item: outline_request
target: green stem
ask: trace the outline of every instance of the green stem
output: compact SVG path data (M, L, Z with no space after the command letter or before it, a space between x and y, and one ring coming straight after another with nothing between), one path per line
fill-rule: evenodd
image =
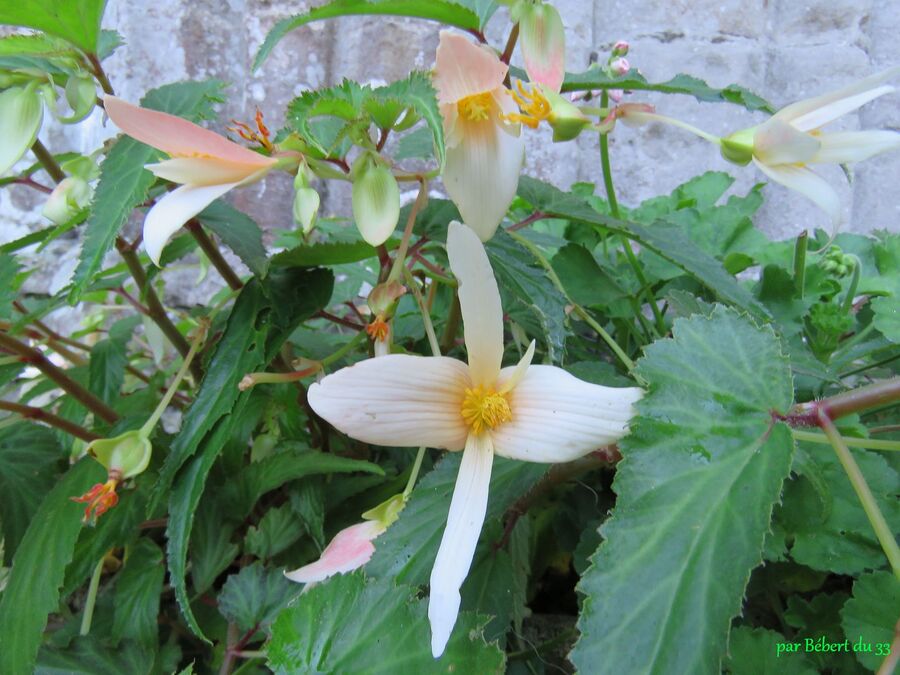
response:
M330 355L326 357L320 362L323 368L339 360L352 351L367 338L367 333L363 330L357 333L349 342Z
M459 301L458 294L454 291L453 299L450 310L440 342L441 353L448 353L454 346L459 324L461 317L461 307Z
M849 288L842 304L842 310L845 314L849 314L852 309L854 296L855 296L860 278L861 262L858 257L854 256L855 262Z
M793 270L795 289L797 298L803 300L805 289L805 277L806 257L808 246L808 232L804 230L797 238L794 251Z
M426 305L416 282L408 268L404 266L402 268L406 282L414 296L420 311L428 340L434 356L441 356L440 347L436 337L433 325Z
M844 469L862 505L880 543L886 555L896 578L900 580L900 549L891 529L887 523L863 475L853 457L847 445L830 418L824 410L820 408L818 415L820 425L835 450Z
M396 282L402 275L402 271L407 253L412 232L418 214L424 207L428 199L428 194L427 181L421 180L420 187L416 199L410 210L400 245L395 257L393 265L387 279L387 283Z
M149 437L161 416L170 403L187 372L197 352L205 339L208 328L207 322L201 322L200 326L187 354L174 380L169 387L155 410L140 429L140 434L146 437Z
M39 162L54 181L58 183L65 179L65 174L50 151L43 145L39 139L36 138L31 148L33 153Z
M404 502L407 501L413 489L422 464L423 459L426 451L426 447L420 447L418 451L406 486L402 494Z
M612 350L627 369L632 375L635 367L633 362L615 341L590 315L586 310L570 298L561 281L546 258L537 246L516 232L509 232L510 236L530 251L544 268L554 286L559 290L573 307L574 311L596 332Z
M85 636L89 634L94 610L99 587L100 578L102 573L105 556L104 554L98 562L91 577L85 601L84 612L80 629L80 635Z
M873 450L900 451L900 441L896 441L864 438L843 437L844 443L849 447L854 447ZM797 429L791 429L792 434L796 440L826 445L831 445L830 439L826 436L818 433L805 431Z
M114 91L97 55L92 53L87 53L86 55L90 63L91 69L101 87L106 94L114 95Z

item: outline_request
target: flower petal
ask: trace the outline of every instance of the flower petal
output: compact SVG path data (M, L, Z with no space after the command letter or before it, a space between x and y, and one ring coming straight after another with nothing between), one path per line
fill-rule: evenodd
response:
M464 222L477 232L482 241L486 241L493 236L515 195L524 159L525 140L523 136L506 130L500 121L470 121L458 117L454 133L459 142L454 146L447 146L445 165L442 174L445 189L458 208Z
M3 130L3 139L0 143L0 175L5 174L25 153L32 145L41 127L43 112L43 101L37 89L32 87L12 87L0 93L0 126Z
M900 74L900 65L860 80L842 88L826 94L796 102L778 111L775 117L790 123L801 131L811 131L841 116L890 91L892 89L879 86Z
M385 526L377 521L366 521L346 528L338 532L322 553L318 560L290 572L284 572L286 578L299 583L310 583L322 581L335 574L353 571L369 561L375 550L372 541L386 530Z
M842 213L840 201L836 192L824 179L808 168L786 165L768 166L754 158L754 164L771 179L785 186L802 194L812 201L829 215L835 228L841 221Z
M260 169L259 164L238 163L220 159L216 157L178 157L144 166L150 171L160 178L176 183L196 185L214 185L226 183L239 183Z
M460 603L459 590L469 571L485 518L493 457L489 434L473 435L467 440L451 502L447 521L430 579L430 593L428 613L432 634L432 653L436 659L443 653L457 619Z
M143 229L143 240L145 249L153 262L158 265L163 248L176 231L216 199L238 185L238 183L227 183L216 185L202 186L184 185L167 194L151 208L145 219Z
M325 377L320 383L311 385L308 391L308 400L314 411L342 432L364 442L379 445L406 447L424 446L459 451L465 444L468 429L460 413L465 390L470 385L467 366L459 360L443 357L428 357L399 354L389 354L359 362Z
M508 395L512 420L493 429L491 434L496 454L518 460L548 463L570 461L616 441L627 433L629 420L635 413L634 405L644 393L640 388L611 388L585 382L557 367L532 364L520 382ZM500 378L501 384L514 373L515 367L503 368Z
M496 54L484 47L475 44L463 36L446 31L441 31L434 72L434 84L438 94L438 103L454 103L466 97L490 91L502 85L509 67L500 61Z
M525 353L509 375L510 376L504 378L503 384L498 393L507 393L517 386L524 377L533 359L536 345L536 341L532 340L528 348Z
M208 156L239 163L249 163L261 167L276 164L275 159L262 156L215 133L177 116L136 106L114 96L106 95L104 99L104 108L113 123L128 135L137 140L174 156Z
M557 93L559 92L565 75L565 33L562 21L556 8L549 4L524 5L519 23L520 29L520 41L525 68L531 82L542 84Z
M484 247L473 230L453 220L448 227L447 248L450 266L459 283L458 294L462 314L470 377L474 386L493 386L499 374L503 353L503 325L501 301L496 281Z
M753 154L759 161L768 165L805 163L811 159L819 149L821 144L816 138L809 134L799 131L786 122L773 117L758 127L753 137Z
M900 148L900 133L886 130L863 131L832 133L819 136L821 147L814 157L809 160L810 163L844 163L861 161L887 151Z

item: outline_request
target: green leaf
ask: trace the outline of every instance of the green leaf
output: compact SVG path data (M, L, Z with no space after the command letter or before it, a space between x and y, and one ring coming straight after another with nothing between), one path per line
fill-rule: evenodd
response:
M72 556L76 540L82 528L82 507L72 502L71 498L85 493L91 486L104 478L102 467L91 458L85 458L72 467L47 494L34 516L14 556L12 569L0 602L0 673L27 673L32 671L49 614L57 608L60 588L63 582L65 568Z
M619 89L643 91L655 91L668 94L684 94L694 96L698 101L709 102L727 102L742 106L751 111L759 110L771 113L776 112L771 104L752 92L739 85L732 84L722 89L711 88L706 82L690 75L680 74L665 82L659 83L649 83L635 68L622 76L610 77L598 67L578 74L568 73L562 87L563 92L600 89Z
M236 528L234 524L225 518L228 514L225 502L216 493L211 492L201 501L195 515L195 521L190 540L191 578L194 591L199 594L204 593L210 588L215 580L237 557L240 552L240 547L231 541Z
M272 259L272 266L295 267L306 267L327 266L357 262L378 256L376 249L364 241L356 241L354 242L326 243L299 246L295 248L278 253Z
M411 132L400 137L397 143L396 150L393 155L394 160L413 159L428 159L434 156L434 142L433 135L430 129L426 127L418 127Z
M394 82L389 85L376 89L373 93L373 98L383 104L387 102L395 102L404 108L409 107L424 119L432 136L434 150L439 166L443 166L445 151L445 147L443 131L443 120L438 107L435 90L428 75L424 72L414 71L404 80Z
M251 526L247 531L244 548L246 552L262 559L268 559L288 548L304 534L305 529L303 523L292 511L290 505L285 505L281 507L268 509L257 526Z
M725 672L735 675L780 675L784 673L795 675L815 675L818 671L805 655L804 645L800 641L792 642L776 631L740 626L733 631L730 638L728 654L724 664Z
M95 277L122 227L134 208L145 201L156 178L143 166L159 156L158 151L124 135L113 146L102 163L100 178L94 197L91 216L87 222L81 251L68 299L71 304L75 304ZM195 120L211 117L213 103L221 100L222 82L215 80L184 82L165 85L149 92L141 101L141 106Z
M636 371L650 384L650 391L638 405L639 417L631 423L632 432L619 443L622 454L613 486L618 496L613 516L600 528L604 539L578 587L586 596L578 625L582 635L570 656L577 668L590 673L653 672L719 673L732 617L738 613L750 572L760 561L774 505L791 467L792 439L786 426L773 423L772 411L787 411L793 401L790 368L771 329L760 330L748 320L720 306L710 316L675 320L672 339L660 340L647 347Z
M107 0L23 0L19 2L4 3L0 10L0 23L27 27L39 30L64 39L89 53L96 53L101 21Z
M413 492L410 500L398 519L377 541L376 551L365 570L370 576L394 579L400 584L416 585L427 584L449 511L450 500L456 481L461 453L447 453L438 465L422 479ZM501 518L509 506L534 486L547 473L548 465L522 462L495 457L492 470L486 523Z
M721 263L695 246L678 225L659 221L651 226L614 219L599 213L579 196L563 192L552 186L527 176L521 176L519 183L518 194L537 209L549 215L585 223L624 235L681 269L714 292L723 300L760 318L769 318L768 311L724 269Z
M874 314L873 322L876 328L888 339L892 342L900 344L900 298L894 297L879 297L872 300L870 306Z
M125 368L128 362L125 342L120 340L105 339L96 343L91 349L89 369L89 389L108 404L112 405L116 403L119 398L125 374Z
M558 251L551 261L552 266L571 299L578 304L589 307L594 306L604 307L618 300L629 297L629 293L619 285L618 281L601 268L589 250L578 244L569 244Z
M222 200L217 200L201 212L197 217L200 222L218 235L222 240L247 266L253 274L260 278L265 277L269 263L265 247L262 242L262 232L256 222L248 216Z
M842 624L846 636L854 646L853 650L858 661L867 668L874 671L878 669L890 650L895 631L900 605L900 581L888 571L866 573L855 581L853 587L853 596L844 606L842 613ZM870 650L863 647L863 643L870 646ZM860 649L854 648L859 643Z
M318 479L300 479L291 490L289 496L291 509L320 551L324 549L326 545L324 530L325 506L325 487Z
M335 576L309 589L290 607L280 615L272 627L272 638L267 649L269 665L276 673L364 673L372 674L415 673L419 674L452 672L486 674L503 672L504 654L493 644L486 644L481 636L482 619L463 612L441 659L432 658L425 600L416 599L414 590L407 586L395 586L390 579L367 581L361 573Z
M478 563L473 566L467 577L462 596L461 608L475 610L482 614L492 615L491 619L484 627L485 640L503 639L511 623L514 612L522 613L525 607L527 579L520 575L516 575L510 555L505 550L497 550L491 555L483 556Z
M304 13L283 19L276 24L266 37L255 58L252 67L254 71L260 67L272 50L287 33L299 27L315 21L345 16L362 15L383 15L406 16L435 21L468 30L478 30L481 26L481 18L476 12L460 3L446 0L334 0ZM481 16L491 15L483 9Z
M42 497L48 493L54 484L63 452L54 433L50 430L33 424L20 423L0 429L0 510L4 555L0 565L8 565L41 503Z
M17 276L21 268L16 258L10 253L0 252L0 318L10 320L12 313L12 303L16 298L18 286L15 282Z
M121 675L125 673L132 675L151 674L154 662L154 650L129 640L125 640L113 647L98 637L92 636L76 637L66 649L46 647L40 651L35 675Z
M271 623L275 617L301 590L300 586L286 579L282 569L266 569L261 563L257 562L228 577L218 597L218 609L227 620L237 624L241 631L246 631L254 627Z
M502 294L511 300L504 303L504 309L513 319L521 321L521 315L525 313L536 319L543 333L551 362L560 363L563 359L565 352L566 329L564 324L567 299L553 284L530 252L504 232L499 231L485 247Z
M142 537L128 550L124 566L116 578L115 593L115 609L112 636L116 639L132 639L141 644L155 649L158 642L158 617L165 570L162 551L150 538Z

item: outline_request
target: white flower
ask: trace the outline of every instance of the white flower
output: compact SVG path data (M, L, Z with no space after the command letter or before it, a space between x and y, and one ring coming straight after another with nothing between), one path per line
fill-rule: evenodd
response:
M468 364L452 358L394 354L366 360L328 376L309 388L309 401L315 412L343 432L366 443L391 446L426 446L464 452L446 526L431 577L429 616L432 628L432 650L435 657L442 655L456 620L460 603L459 588L468 573L485 516L493 454L518 460L549 463L570 461L623 437L642 391L637 388L609 388L581 381L558 367L531 364L534 342L517 366L500 368L504 350L502 310L499 292L485 251L475 232L455 221L449 225L447 247L451 269L458 280Z

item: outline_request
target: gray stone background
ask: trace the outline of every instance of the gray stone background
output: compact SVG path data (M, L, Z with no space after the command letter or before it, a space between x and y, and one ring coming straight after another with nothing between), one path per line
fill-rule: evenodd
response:
M890 0L620 0L598 1L556 0L568 33L567 70L583 71L593 50L605 54L617 39L631 42L629 61L651 81L663 81L682 71L703 78L713 86L744 85L778 106L830 90L900 62L900 4ZM135 102L149 89L170 81L215 77L230 81L229 99L213 128L221 131L231 117L249 121L258 105L272 128L279 128L287 102L304 90L335 84L345 77L376 84L404 77L410 68L430 69L438 40L438 25L432 22L386 17L355 17L311 24L288 34L257 73L250 73L250 63L265 35L277 20L318 3L273 0L159 0L148 2L110 1L103 25L118 30L127 42L105 65L118 95ZM611 138L612 160L620 201L629 205L672 190L676 185L705 170L723 170L738 178L732 191L743 192L765 178L752 167L740 168L722 161L715 147L675 128L658 125L634 130L620 125ZM858 164L851 187L838 167L824 166L821 173L838 188L845 207L844 231L900 230L900 152ZM593 134L565 144L552 144L547 131L530 134L526 172L565 188L575 181L600 181L598 144ZM727 104L698 103L689 97L634 94L628 100L653 102L661 113L678 117L719 136L759 122L764 116ZM776 184L765 189L766 203L757 216L757 226L779 239L811 227L828 227L828 218L801 196ZM264 229L291 227L291 178L272 174L265 181L232 194L231 201L254 217ZM24 187L0 190L0 244L47 225L40 215L42 197ZM47 123L41 135L51 150L91 152L114 132L97 112L81 125L61 129ZM42 271L28 282L30 290L55 290L64 286L77 258L77 238L56 242L34 261ZM879 128L900 129L899 94L884 97L833 125L835 129ZM213 289L195 284L196 271L170 270L179 301L189 304L207 301ZM324 213L349 214L349 191L329 186L323 193ZM504 8L493 17L487 32L492 44L501 49L510 25Z

